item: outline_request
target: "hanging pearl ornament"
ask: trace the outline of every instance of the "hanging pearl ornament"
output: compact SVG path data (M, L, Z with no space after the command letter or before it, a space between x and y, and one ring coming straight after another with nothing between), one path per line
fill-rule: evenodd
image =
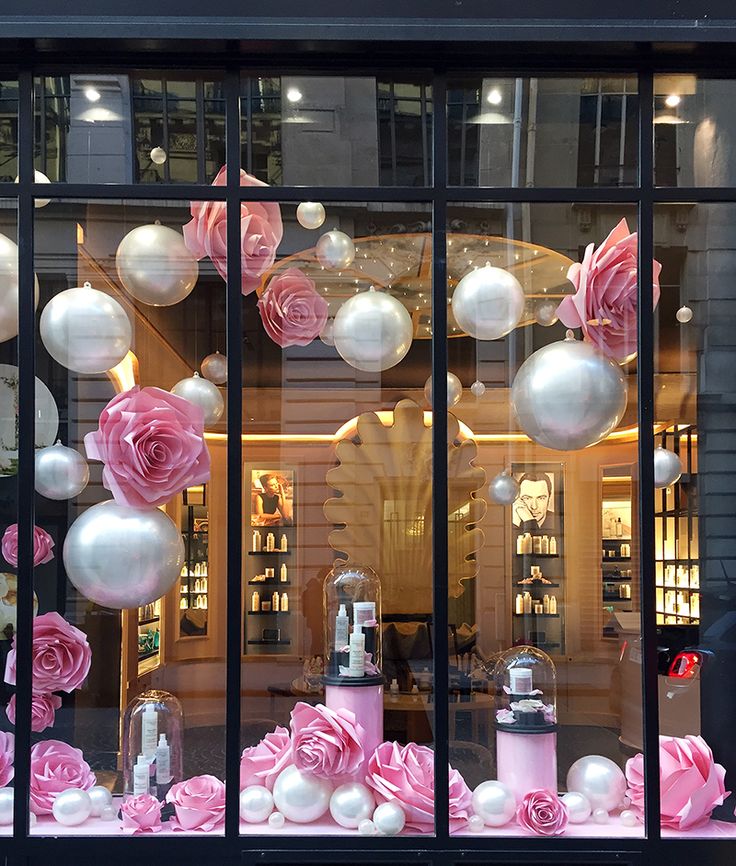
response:
M169 306L180 302L190 294L197 282L199 270L197 260L187 248L180 233L171 228L156 223L137 227L129 232L121 241L116 251L116 264L118 276L124 288L135 298L145 304L156 306Z
M507 470L496 475L491 481L489 485L489 496L496 504L507 506L512 504L517 499L519 491L519 485L516 479L511 475L510 471Z
M377 806L374 812L372 820L379 835L390 836L396 836L403 830L406 821L406 817L403 809L399 803L394 800L390 800Z
M371 372L379 372L393 367L403 359L411 346L413 331L412 320L406 308L394 297L384 292L378 292L373 288L350 298L342 304L335 317L333 333L336 348L343 360L356 369Z
M679 480L682 474L682 465L679 456L672 451L661 447L654 448L654 484L655 488L660 489L667 487Z
M18 446L19 369L13 365L0 364L0 476L17 474ZM59 424L59 413L54 399L48 388L40 379L35 378L35 407L34 443L36 448L42 448L51 445L56 441Z
M118 609L135 608L153 602L167 593L178 579L184 559L184 544L181 534L171 518L158 508L143 509L129 508L110 500L91 506L75 520L67 534L63 550L63 559L68 579L85 597L102 606Z
M0 826L9 826L13 824L14 801L14 789L11 787L4 787L0 789Z
M89 479L89 468L86 460L80 453L57 442L55 445L40 449L35 452L35 461L34 484L36 492L48 499L57 500L71 499L79 495L87 486Z
M122 306L110 295L92 288L88 281L83 286L65 290L54 296L42 311L39 327L41 339L49 354L60 364L70 370L86 374L102 373L114 367L123 360L129 351L132 337L131 324Z
M359 834L364 837L372 837L377 835L377 830L375 825L372 820L368 819L363 819L360 823L358 827Z
M285 824L285 820L284 815L279 812L272 812L268 819L268 823L270 827L277 829L283 828Z
M495 780L489 780L478 785L472 794L472 806L476 815L480 817L485 825L496 827L504 826L514 817L516 810L516 801L513 792L504 784Z
M91 814L92 817L101 817L104 808L112 805L112 794L105 786L96 785L87 790L92 805Z
M625 412L627 401L626 380L619 366L588 343L575 340L572 332L568 330L566 340L552 343L538 350L527 359L516 374L511 391L511 400L521 428L532 440L545 447L563 451L577 450L597 443L610 434L619 423Z
M592 811L591 805L587 797L582 793L571 791L564 794L561 799L567 808L569 821L574 824L580 824L584 823L590 818Z
M18 306L19 290L18 246L4 235L0 233L0 343L10 339L18 335L18 322L19 310ZM34 306L37 306L39 297L38 278L34 275L34 291L35 295Z
M620 820L622 825L629 827L634 827L638 825L639 821L636 815L636 813L631 810L625 810L620 813Z
M64 826L72 827L82 824L90 817L92 810L92 801L86 790L74 788L70 788L56 795L52 804L52 813L55 820Z
M486 390L486 386L479 380L477 380L471 384L470 389L471 393L477 398L481 398L485 394Z
M297 823L310 823L322 817L328 810L333 787L330 782L299 770L296 766L292 765L282 771L276 780L273 790L274 803L277 810L282 813L287 820Z
M43 173L38 170L34 170L34 183L39 184L46 184L50 183L50 179ZM46 206L50 203L51 199L39 198L34 198L34 207L38 209ZM20 180L19 176L16 176L14 183L19 183Z
M329 318L319 335L320 340L326 345L330 347L335 347L334 328L334 319Z
M239 810L241 819L248 823L262 823L266 821L272 813L274 806L273 796L267 787L258 785L250 785L240 792L240 806Z
M447 376L447 407L451 408L457 404L461 399L463 390L461 381L456 375L448 371ZM427 379L424 386L424 391L425 399L431 408L432 402L432 376L430 375Z
M163 165L167 159L167 155L165 150L161 146L157 146L152 148L150 152L150 158L153 163L157 165Z
M579 792L585 796L594 810L594 819L597 811L609 812L619 807L626 793L626 780L624 774L618 765L608 758L597 755L591 755L579 759L572 764L567 775L567 790Z
M691 321L693 317L693 312L691 308L685 305L677 310L676 314L676 318L679 323L685 324Z
M192 376L181 380L172 387L171 393L183 398L200 407L204 413L204 426L210 426L218 422L224 411L224 401L222 395L216 385L204 378L200 377L195 371Z
M303 227L311 230L316 229L322 226L325 220L325 210L323 204L316 202L303 202L298 205L296 213L298 223Z
M543 327L549 327L553 325L558 321L557 310L557 304L552 301L541 301L536 307L534 311L535 322Z
M227 383L228 374L227 357L218 351L205 357L202 362L200 369L203 377L216 385L223 385Z
M456 286L451 300L452 312L460 328L471 337L480 340L492 340L500 338L512 331L518 323L524 310L525 298L524 292L518 280L508 271L488 265L474 270L464 276Z
M375 808L375 800L372 792L366 785L356 782L351 782L339 786L332 794L329 805L330 812L336 823L345 828L352 829L357 829L362 821L371 817Z
M336 229L327 232L321 236L315 248L315 254L320 264L327 269L338 269L350 267L355 257L355 247L351 238L346 234Z

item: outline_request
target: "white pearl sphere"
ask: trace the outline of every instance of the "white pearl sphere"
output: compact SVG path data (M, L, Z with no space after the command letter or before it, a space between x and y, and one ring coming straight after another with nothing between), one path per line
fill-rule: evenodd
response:
M227 357L218 351L205 357L202 362L200 368L203 377L216 385L222 385L227 382L228 374L228 368Z
M485 825L496 827L504 826L514 817L516 810L516 801L513 792L503 783L493 780L483 782L477 786L472 795L472 805L474 813L481 818Z
M331 318L326 321L325 325L319 335L320 340L326 345L333 348L335 344L334 333L334 319Z
M161 146L157 146L152 148L150 152L150 157L152 162L157 165L161 165L165 163L167 159L167 155L165 150Z
M30 812L29 817L29 827L34 827L37 823L37 819L38 821L36 814L32 812Z
M34 484L36 492L48 499L57 500L66 500L78 496L87 486L89 479L89 468L86 460L80 453L57 442L55 445L40 449L35 452L35 467Z
M102 808L100 815L101 820L106 822L113 821L117 819L117 811L113 805L109 805Z
M591 805L587 797L579 792L572 791L564 794L561 799L567 808L568 812L569 821L574 824L581 824L585 822L590 818L592 811Z
M0 826L9 826L13 824L14 798L14 789L11 787L4 787L0 789Z
M510 473L503 472L496 475L491 481L489 485L489 495L492 501L501 505L511 505L517 499L519 491L519 483Z
M304 228L312 230L321 227L325 220L325 208L320 202L303 202L298 205L296 213L298 223Z
M480 816L476 815L472 815L468 820L468 826L471 832L477 833L481 833L483 830L485 825L483 820Z
M284 815L279 812L272 812L268 819L268 823L270 827L277 829L283 828L285 824L285 820Z
M204 426L210 426L216 423L222 417L224 410L224 400L221 393L215 384L206 379L201 377L195 372L193 376L181 380L172 387L171 393L183 398L200 407L204 413Z
M374 812L372 820L379 834L387 836L396 836L403 830L406 820L406 816L403 809L399 803L393 800L390 800L377 806Z
M105 786L96 785L87 790L87 794L89 795L92 805L91 815L94 817L100 817L104 808L112 805L112 794Z
M277 778L273 790L274 807L288 820L296 823L310 823L322 817L328 810L333 787L329 781L301 772L296 766L292 765L283 770Z
M377 830L372 820L368 819L364 819L359 823L358 830L360 835L366 837L371 837L377 835Z
M70 370L86 374L102 373L116 366L124 359L130 348L132 336L131 324L123 307L111 296L95 289L87 282L82 286L62 291L53 297L42 311L39 326L41 339L49 354L60 364Z
M272 812L274 807L274 802L272 793L264 786L256 785L252 785L245 788L240 794L240 806L239 810L241 819L249 823L262 823L266 821Z
M355 295L342 304L335 317L333 331L335 347L342 358L352 367L369 372L379 372L393 367L405 357L411 345L413 333L413 323L406 308L394 297L386 293L370 290Z
M86 790L71 788L56 795L52 805L52 813L55 820L65 826L77 826L85 822L90 816L92 812L92 801Z
M471 392L476 398L480 398L484 395L486 391L486 387L484 383L479 380L477 380L471 384L470 388Z
M315 248L315 254L320 264L327 269L339 269L349 267L355 259L355 247L351 238L346 234L338 230L334 229L327 232L321 236Z
M567 790L579 792L586 796L594 810L612 811L620 806L626 791L626 780L624 774L618 765L608 758L597 755L591 755L579 759L572 764L567 775Z
M463 390L461 381L455 374L448 371L447 376L447 407L450 408L457 404L461 400ZM424 393L427 403L432 406L432 376L430 375L427 379L424 386Z
M173 229L159 224L149 224L132 229L121 241L116 251L116 266L119 279L128 293L143 303L155 306L169 306L180 302L190 294L197 282L199 270L197 260L187 248L181 234Z
M0 476L16 474L18 466L18 418L19 396L19 368L13 365L0 364ZM54 399L48 388L40 379L35 378L35 417L34 444L37 449L52 445L56 441L59 424L59 413Z
M625 810L620 813L620 818L621 822L624 826L631 827L635 827L639 822L636 813L631 810Z
M16 244L4 235L0 233L0 342L11 339L18 334L19 298L19 279L18 248ZM34 306L38 305L39 290L37 277L34 276L34 289L35 295Z
M662 447L658 447L654 449L654 486L658 489L664 488L676 482L682 476L682 465L679 456L670 450Z
M456 286L451 300L452 312L460 328L471 337L480 340L492 340L500 338L512 331L518 323L524 310L525 300L524 292L518 280L510 273L503 269L487 265L465 275Z
M50 179L43 173L38 170L34 170L34 182L37 184L46 184L50 183ZM50 203L51 199L41 198L34 198L34 208L42 208L46 206ZM19 176L16 176L14 183L19 183L20 180Z
M356 782L351 782L339 786L332 794L329 805L330 812L336 823L345 828L352 829L358 828L361 821L371 817L375 808L375 801L373 793L366 785Z
M685 324L691 321L693 317L693 312L691 308L687 306L682 306L677 310L676 314L676 318L679 323Z
M609 814L604 808L598 808L593 811L593 821L597 824L601 825L609 823L610 818Z
M553 325L558 321L557 310L557 304L553 301L541 301L535 308L534 312L535 322L543 327L549 327Z

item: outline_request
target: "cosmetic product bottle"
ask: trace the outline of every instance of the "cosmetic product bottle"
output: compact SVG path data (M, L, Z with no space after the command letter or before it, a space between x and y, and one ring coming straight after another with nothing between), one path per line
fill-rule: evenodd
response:
M182 597L180 600L180 610L184 610L188 609L188 602L186 597Z
M157 792L160 798L166 793L164 789L171 783L170 748L166 740L166 735L161 732L155 754L156 761L155 765Z
M149 763L144 754L139 754L133 770L133 792L135 796L149 793L150 779L150 772Z
M282 612L288 612L289 608L289 602L287 593L283 592L281 595L280 604L280 608Z
M275 548L275 536L273 532L269 532L266 537L266 552L274 552Z
M519 533L516 540L516 551L517 555L521 555L523 553L524 535L523 533Z
M283 553L288 551L288 540L285 533L281 535L280 544L280 549Z
M288 581L288 573L286 564L282 563L280 570L280 582L284 583Z
M557 614L557 600L555 595L551 595L549 601L549 614Z
M349 655L348 676L352 678L358 678L365 676L365 637L359 625L355 625L349 640Z
M349 643L349 619L347 614L345 605L341 603L335 622L335 652L340 653Z
M543 608L543 614L550 614L550 599L548 594L544 594L542 602Z
M266 612L271 612L271 601L269 600L262 600L261 603L261 611Z
M180 573L180 577L186 577L187 575L187 568L186 564L184 565L183 565Z
M397 678L393 678L391 682L389 691L392 696L396 697L399 693L399 686Z
M525 553L530 554L534 552L533 538L531 533L526 533L525 542Z
M621 538L623 535L623 527L622 522L620 518L618 518L616 524L616 537Z
M549 542L549 551L550 555L557 555L557 542L556 538L552 535Z
M375 602L370 601L366 602L353 602L353 612L355 625L360 625L362 631L362 626L366 623L375 621L375 613L376 609Z
M252 593L251 604L251 611L255 612L260 610L260 595L257 590Z
M530 592L525 592L523 596L523 611L526 615L532 613L532 598Z
M524 610L524 602L522 594L516 594L515 603L515 614L523 614Z
M205 577L208 576L208 564L209 563L205 562L202 565L202 573Z
M274 579L275 575L275 569L273 568L265 568L265 580L270 580Z
M280 597L279 592L275 591L272 596L272 610L275 612L279 612L280 606Z
M196 562L198 563L195 563L194 572L195 577L199 577L201 573L200 563Z
M141 749L144 756L151 758L154 756L158 738L158 718L156 710L153 704L148 704L143 711L141 718Z
M541 614L544 612L543 609L543 605L542 603L538 601L534 603L534 613L537 614Z
M541 554L542 550L542 541L540 536L533 536L533 554Z
M262 549L262 538L261 534L259 530L254 530L252 536L252 550L255 552L260 552Z
M543 535L541 541L541 554L549 554L549 538L547 535Z
M206 593L208 590L208 582L207 577L205 577L201 579L202 591Z

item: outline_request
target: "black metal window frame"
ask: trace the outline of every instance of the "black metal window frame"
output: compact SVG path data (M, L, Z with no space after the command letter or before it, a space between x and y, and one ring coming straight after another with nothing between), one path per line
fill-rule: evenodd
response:
M239 245L240 201L271 201L418 202L431 204L433 233L432 291L434 334L432 341L433 408L440 407L433 429L433 582L435 627L432 633L434 659L448 658L446 390L446 233L448 202L627 203L638 207L639 252L638 423L640 431L653 430L654 318L652 303L653 208L661 202L736 202L736 188L656 188L653 179L654 66L650 61L628 63L626 71L639 77L639 182L628 188L504 188L450 187L447 175L447 70L429 68L433 102L432 141L432 183L424 187L240 187L238 165L228 172L226 187L178 184L35 184L34 179L33 131L34 127L33 80L45 70L28 65L0 74L0 78L19 77L19 184L0 183L0 197L17 200L21 290L18 347L20 413L18 495L19 553L17 708L15 767L15 818L13 836L1 839L0 854L8 866L73 863L77 866L138 862L146 858L165 864L223 863L332 863L531 864L691 863L696 856L711 864L733 862L732 840L661 839L659 823L657 673L654 559L644 555L641 567L642 602L644 746L647 787L645 838L481 838L448 835L448 665L439 665L434 672L434 720L436 788L436 833L430 837L371 838L342 835L324 837L239 835L238 784L228 784L224 836L148 838L72 837L36 837L29 834L28 781L30 757L32 616L33 594L35 317L33 287L34 197L100 200L196 199L225 201L227 210L227 323L229 388L242 391L242 314ZM228 449L226 731L226 779L238 780L240 753L242 498L242 400L231 400L227 412ZM227 161L238 162L241 151L241 74L258 75L236 60L224 69ZM639 437L640 498L638 502L642 551L654 551L653 435ZM564 75L551 57L548 66L462 69L456 75ZM329 74L359 74L355 66L330 64ZM151 68L150 55L140 61L123 55L125 66ZM662 71L683 71L670 60ZM299 73L311 71L308 59ZM589 64L575 72L592 72Z

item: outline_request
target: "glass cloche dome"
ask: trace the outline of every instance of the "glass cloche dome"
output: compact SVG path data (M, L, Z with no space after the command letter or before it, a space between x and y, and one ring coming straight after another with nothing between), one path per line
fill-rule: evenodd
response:
M556 709L556 671L552 659L540 649L529 646L517 646L501 654L494 667L493 674L496 696L496 712L495 721L498 730L522 733L546 733L556 729L557 714Z

